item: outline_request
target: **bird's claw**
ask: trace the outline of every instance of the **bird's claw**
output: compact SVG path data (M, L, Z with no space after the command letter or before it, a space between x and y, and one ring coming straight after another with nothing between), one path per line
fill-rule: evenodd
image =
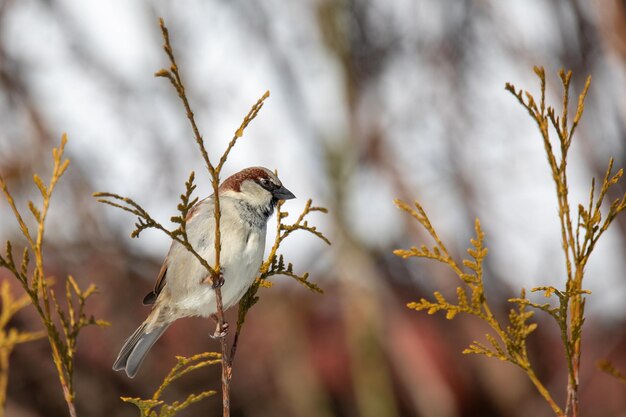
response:
M213 276L212 283L212 288L215 289L219 288L223 286L225 282L224 277L222 272L220 272L216 275L218 276Z
M210 338L215 339L220 339L226 337L228 333L229 326L227 322L224 322L221 324L218 322L214 333L210 335L209 334Z

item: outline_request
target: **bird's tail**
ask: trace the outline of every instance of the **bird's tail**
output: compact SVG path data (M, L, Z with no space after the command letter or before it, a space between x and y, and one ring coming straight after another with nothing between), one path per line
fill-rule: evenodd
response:
M113 366L114 371L124 370L130 379L135 377L142 362L150 349L168 327L169 323L163 324L162 326L153 328L150 332L146 332L146 325L145 321L126 341L119 354Z

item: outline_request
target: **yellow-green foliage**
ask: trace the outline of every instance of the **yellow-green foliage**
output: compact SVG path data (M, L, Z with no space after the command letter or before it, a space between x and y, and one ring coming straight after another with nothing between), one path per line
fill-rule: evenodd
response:
M221 298L221 290L219 285L215 285L221 278L220 254L221 250L220 221L221 216L219 195L220 175L230 153L238 139L242 137L246 128L257 115L269 96L269 91L264 93L260 99L254 104L237 129L216 166L212 163L207 151L190 106L170 42L167 28L161 18L160 24L164 41L164 50L170 62L170 68L156 71L155 76L168 79L178 94L192 129L196 143L210 175L214 201L216 226L215 231L215 264L211 265L197 253L188 240L185 219L189 210L196 204L198 198L191 198L196 186L194 182L195 175L193 171L185 185L185 191L181 196L181 202L177 207L179 214L171 217L171 221L179 225L171 231L151 217L149 213L130 198L111 193L99 192L93 194L101 202L118 208L136 215L138 219L131 237L138 237L142 231L148 228L158 229L183 246L198 259L207 271L206 283L213 286L216 294L217 314L219 330L224 334L226 328ZM232 376L232 365L242 327L248 310L258 301L257 292L260 286L269 286L268 278L275 275L288 275L315 292L321 292L320 288L308 281L308 272L301 275L295 273L290 263L286 266L282 255L277 254L280 245L288 235L297 230L304 230L329 243L328 239L305 220L307 215L314 211L327 212L324 208L312 206L310 199L303 211L294 224L284 224L283 219L289 214L281 211L282 203L278 203L277 216L277 229L275 241L268 257L262 265L259 276L240 302L237 327L233 342L229 349L226 337L220 337L221 349L223 414L225 417L230 415L230 404L229 389ZM162 415L172 416L180 408L167 408L169 414ZM166 378L161 389L174 380ZM145 414L142 408L142 415L151 416L157 414ZM196 398L194 402L206 396Z
M14 261L11 241L7 241L5 255L0 257L0 267L6 268L20 282L30 302L35 308L44 326L52 352L52 356L70 415L75 417L73 373L77 338L82 328L89 325L106 326L106 322L87 315L85 311L86 300L97 290L93 283L83 292L72 277L68 276L65 282L65 298L67 309L62 309L52 288L53 281L45 276L43 250L45 223L54 189L69 165L69 160L62 158L67 139L64 134L59 148L53 148L53 172L47 186L38 175L34 174L34 182L42 197L41 207L32 202L28 201L29 210L36 223L36 232L32 233L8 189L5 181L0 176L0 187L13 213L27 244L23 251L19 267ZM29 274L31 255L35 260L35 266Z
M123 397L121 399L126 402L132 403L138 407L141 417L170 417L192 404L213 395L217 392L209 389L198 394L190 394L183 402L175 401L170 404L166 403L161 398L165 388L173 382L191 371L212 365L221 363L221 354L213 352L207 352L188 357L176 356L177 363L171 370L151 398L147 399Z
M309 274L307 273L300 275L294 272L291 262L285 265L284 256L278 254L279 247L287 237L292 233L299 230L308 232L330 245L330 241L320 232L314 226L310 226L305 218L312 212L318 212L327 213L327 208L312 206L312 200L309 199L306 204L302 212L293 224L284 224L282 220L288 217L289 213L282 210L283 201L280 201L277 206L277 221L275 239L269 254L261 266L259 275L250 289L249 289L240 302L239 307L237 330L239 332L245 320L245 317L251 307L258 301L257 292L260 287L270 288L272 284L268 279L276 275L284 275L292 278L310 290L322 294L322 289L315 284L308 281Z
M509 325L505 327L499 323L493 314L484 291L483 263L488 251L484 246L484 234L477 219L475 223L476 238L470 240L471 246L467 251L471 258L462 260L463 268L453 259L437 234L424 210L419 203L415 202L415 209L401 201L394 201L398 207L412 216L418 221L435 241L435 245L431 249L425 245L404 250L394 250L395 254L404 258L417 257L435 260L448 266L460 279L465 284L456 288L457 300L453 302L446 300L440 292L435 291L433 302L422 297L421 301L408 303L408 307L419 311L425 310L430 314L445 310L447 319L452 319L459 313L471 314L485 321L493 331L485 335L489 345L475 341L462 353L482 354L515 364L524 370L542 393L549 395L532 370L526 347L526 338L536 327L536 323L527 323L534 313L526 310L526 302L516 301L517 309L511 309L509 315ZM525 300L525 293L522 289L521 297Z
M7 328L10 321L17 312L31 304L30 297L26 294L16 300L11 293L9 282L3 281L0 287L0 296L2 307L0 314L0 417L4 417L4 411L6 400L6 392L8 383L9 365L9 358L16 345L39 339L45 336L45 332L41 331L20 331L15 328Z
M590 84L589 77L578 99L576 111L570 124L568 112L571 72L560 71L559 76L564 89L561 113L545 103L546 78L543 68L534 67L541 84L541 97L538 102L529 92L518 91L510 84L506 84L506 90L512 93L527 111L539 128L554 183L556 188L558 211L566 273L563 289L547 286L532 288L533 292L542 292L549 301L545 303L530 302L522 288L520 297L507 300L515 305L509 312L509 324L505 327L493 316L484 292L483 270L482 265L488 250L483 246L484 236L477 218L475 225L476 238L471 240L470 258L462 260L463 269L449 254L419 203L415 204L416 209L400 201L395 201L399 208L412 215L436 242L434 247L413 247L408 250L398 250L394 253L404 258L415 257L433 259L449 266L465 285L457 288L457 301L451 302L445 299L440 292L435 292L433 301L422 299L418 302L409 303L407 307L419 310L427 310L430 315L443 310L449 320L459 313L471 314L485 321L493 331L486 335L487 344L474 341L463 353L481 354L509 362L522 368L557 416L578 416L578 375L580 362L582 327L584 320L585 295L590 293L582 287L586 264L599 239L619 213L626 208L626 195L616 199L608 204L608 211L604 214L605 199L610 188L618 182L623 174L623 169L612 174L613 160L610 159L597 198L595 178L591 183L588 203L578 205L578 216L573 224L568 194L567 159L573 136L583 114L585 98ZM558 405L548 390L537 377L528 357L525 339L536 329L537 323L527 323L533 315L528 306L549 313L558 325L564 347L568 372L567 385L567 400L564 408ZM604 368L615 375L620 375L617 371L604 364ZM550 137L552 131L556 132L556 140Z

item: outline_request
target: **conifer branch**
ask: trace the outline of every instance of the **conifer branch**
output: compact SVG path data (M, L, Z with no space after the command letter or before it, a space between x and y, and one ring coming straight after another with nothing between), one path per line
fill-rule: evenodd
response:
M77 346L76 342L80 332L85 327L91 325L102 327L109 325L106 321L96 319L85 312L85 305L88 298L96 292L96 286L90 285L85 291L81 290L73 277L68 276L65 282L66 286L65 297L66 311L62 308L52 288L52 280L46 277L44 265L43 248L46 220L55 187L69 165L69 160L63 158L67 137L63 135L60 146L53 149L53 170L49 183L45 184L41 177L35 174L33 180L42 197L42 203L39 207L32 201L27 202L28 208L36 223L36 236L32 235L10 192L4 179L0 176L0 187L13 213L28 246L24 248L21 262L18 268L13 258L11 242L6 241L5 257L0 256L0 267L6 268L18 281L22 286L30 303L36 310L44 327L52 353L52 357L59 379L70 416L75 417L76 413L74 404L75 392L73 380L74 360ZM34 257L35 265L32 273L28 273L31 257L30 252ZM8 355L3 363L8 367ZM10 303L2 308L10 308Z
M176 356L177 363L163 380L151 398L147 399L125 397L121 397L122 401L134 404L139 410L141 417L171 417L183 410L192 404L210 396L215 395L217 391L211 390L203 391L197 394L191 394L182 401L175 401L169 404L161 399L164 390L173 382L190 372L213 365L222 363L221 354L214 352L206 352L189 357Z
M578 205L575 228L572 220L567 171L567 160L573 137L584 111L584 104L591 80L589 76L578 99L576 111L571 122L569 113L571 72L560 71L559 75L563 89L562 107L559 114L553 106L547 106L545 98L546 81L544 68L535 66L534 70L540 81L540 101L536 100L532 94L507 83L505 87L521 104L538 126L556 190L558 213L566 274L564 290L549 286L535 287L532 292L541 291L548 300L555 296L557 304L530 302L523 289L520 297L508 299L518 307L509 311L509 324L504 328L491 313L484 291L482 264L487 252L483 245L483 234L477 219L475 227L477 239L472 239L469 251L470 258L462 261L463 268L452 258L439 238L422 207L417 202L414 208L403 202L395 201L399 208L414 217L435 241L435 246L431 248L424 245L393 252L404 258L414 257L431 259L449 266L468 288L458 287L457 292L457 303L446 300L441 293L435 292L433 301L422 299L417 302L409 303L409 307L418 310L425 310L430 314L445 310L447 318L451 319L461 312L476 316L489 324L494 333L485 335L489 345L475 341L463 352L484 355L512 363L523 369L557 416L577 417L579 412L578 395L578 378L584 317L585 296L591 293L583 288L585 267L599 239L619 214L626 209L626 194L608 204L608 211L603 216L605 198L610 188L618 183L623 174L622 169L613 174L613 159L610 160L597 197L595 179L592 180L588 203ZM528 323L534 314L528 307L543 311L553 318L559 327L568 369L567 398L564 409L559 406L534 372L526 351L526 339L537 327L536 323ZM550 138L550 127L556 132L556 139Z

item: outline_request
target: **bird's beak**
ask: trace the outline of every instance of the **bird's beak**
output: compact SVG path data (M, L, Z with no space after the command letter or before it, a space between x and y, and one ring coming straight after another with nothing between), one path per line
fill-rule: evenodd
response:
M273 197L278 200L285 200L292 199L296 198L296 196L286 188L283 186L280 187L272 192Z

